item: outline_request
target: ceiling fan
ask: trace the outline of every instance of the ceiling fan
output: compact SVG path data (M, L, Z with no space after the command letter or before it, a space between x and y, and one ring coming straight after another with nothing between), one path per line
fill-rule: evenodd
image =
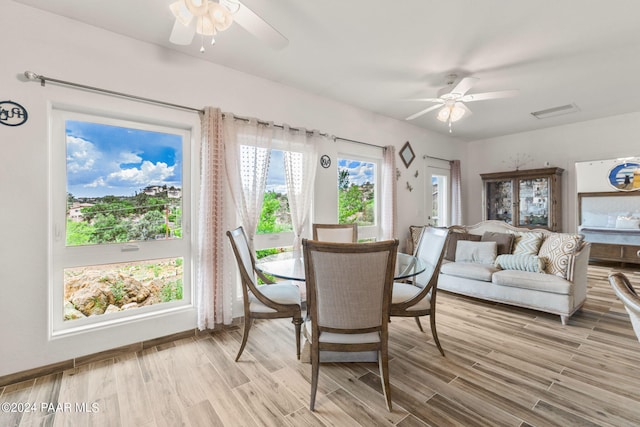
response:
M288 44L288 40L279 32L239 0L178 0L170 5L170 9L176 19L169 39L172 44L187 45L191 44L196 34L201 34L202 42L200 52L204 52L204 36L211 36L211 44L215 43L214 35L227 29L235 22L257 38L263 41L274 49L280 49Z
M468 94L467 93L479 79L474 77L464 77L454 86L458 77L455 73L447 76L447 86L438 91L437 98L426 98L416 99L413 101L430 102L437 103L406 118L405 120L412 120L434 110L439 109L437 119L441 121L449 124L449 132L452 132L452 123L458 121L466 114L471 112L465 104L468 102L511 97L518 94L518 90L513 90Z

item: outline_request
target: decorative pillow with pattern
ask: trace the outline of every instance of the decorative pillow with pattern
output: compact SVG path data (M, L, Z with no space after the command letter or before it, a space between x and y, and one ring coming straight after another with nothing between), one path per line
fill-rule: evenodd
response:
M525 254L514 255L512 254L505 254L503 255L498 255L495 262L495 266L504 270L516 270L540 273L545 273L545 265L543 259L535 255Z
M562 233L554 233L547 236L541 246L538 255L545 263L545 272L549 274L553 274L566 279L570 257L576 252L581 240L581 236L576 234Z
M413 245L413 249L414 251L416 247L417 249L418 242L423 229L426 226L413 226L413 225L409 227L410 231L410 235Z
M512 254L517 255L526 254L533 255L537 255L542 244L544 237L543 233L537 232L520 232L510 231L514 236L514 245L513 249Z

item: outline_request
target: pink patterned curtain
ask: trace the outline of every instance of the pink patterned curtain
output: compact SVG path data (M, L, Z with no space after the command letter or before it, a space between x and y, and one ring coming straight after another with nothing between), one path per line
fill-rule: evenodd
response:
M230 227L229 211L231 211L228 201L228 190L225 182L224 149L221 112L218 108L206 107L201 118L201 139L200 188L198 204L198 224L197 259L195 272L196 282L196 300L198 329L213 329L215 324L230 324L232 320L232 305L235 292L233 288L234 278L232 266L234 266L230 247L225 234Z
M462 225L462 219L461 174L460 160L452 160L450 163L451 191L451 225Z
M397 198L395 172L396 168L395 163L395 148L392 146L385 146L383 152L383 161L381 175L381 222L381 238L384 240L394 239L396 235L396 212Z

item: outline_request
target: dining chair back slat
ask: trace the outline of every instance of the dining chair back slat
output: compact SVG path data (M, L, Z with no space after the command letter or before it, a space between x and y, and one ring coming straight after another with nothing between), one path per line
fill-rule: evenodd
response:
M313 233L313 238L314 240L330 242L357 243L358 239L358 229L357 224L353 223L349 224L323 224L315 223L312 225Z

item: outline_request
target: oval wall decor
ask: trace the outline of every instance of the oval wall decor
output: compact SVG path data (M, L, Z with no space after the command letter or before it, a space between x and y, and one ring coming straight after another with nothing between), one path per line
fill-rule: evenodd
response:
M625 163L617 164L609 171L608 178L609 184L618 191L635 191L640 190L640 163L635 163L627 162Z
M24 107L17 103L10 101L0 101L0 123L4 125L11 126L19 126L23 124L27 121L28 117L27 111Z

